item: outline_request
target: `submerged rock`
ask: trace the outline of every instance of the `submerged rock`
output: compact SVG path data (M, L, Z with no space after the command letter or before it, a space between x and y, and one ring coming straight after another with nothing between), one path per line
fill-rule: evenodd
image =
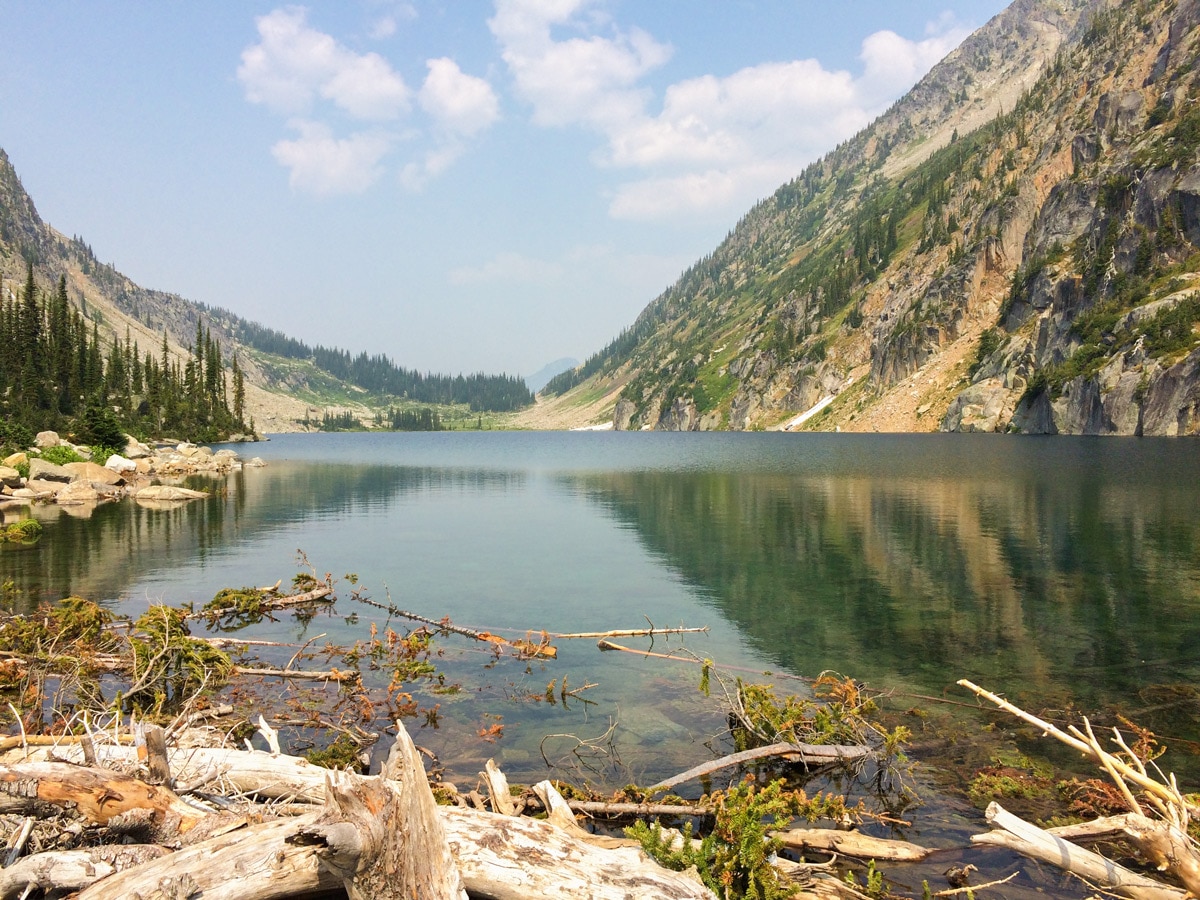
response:
M134 496L139 501L143 500L180 502L206 498L210 495L206 492L193 490L171 485L151 485L138 490Z

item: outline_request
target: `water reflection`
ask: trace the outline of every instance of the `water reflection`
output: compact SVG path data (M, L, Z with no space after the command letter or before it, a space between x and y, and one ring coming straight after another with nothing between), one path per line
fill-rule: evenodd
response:
M1048 466L997 480L984 466L955 478L858 474L816 477L721 473L614 472L563 476L563 482L637 530L646 545L679 571L769 657L788 670L811 674L831 668L875 683L937 693L964 675L1012 690L1032 689L1045 696L1072 692L1082 704L1109 701L1149 680L1194 680L1200 672L1200 528L1197 485L1168 470L1134 484L1086 471L1074 478Z
M45 529L42 538L33 545L0 545L0 572L14 583L26 607L73 594L109 603L150 573L193 568L216 556L277 533L302 533L306 524L328 519L364 523L371 515L387 509L401 496L432 492L473 492L490 486L505 491L519 486L525 476L518 472L465 471L373 465L279 462L267 468L235 472L224 478L202 477L187 480L187 486L212 492L208 499L181 504L142 504L130 500L77 507L37 505L22 512L40 519Z

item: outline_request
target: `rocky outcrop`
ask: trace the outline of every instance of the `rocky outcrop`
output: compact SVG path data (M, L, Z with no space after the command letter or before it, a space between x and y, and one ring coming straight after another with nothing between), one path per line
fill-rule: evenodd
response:
M186 476L205 473L221 475L241 469L244 465L237 453L226 448L215 452L210 448L187 443L161 448L150 448L131 439L127 449L137 460L112 454L104 465L88 460L57 465L40 458L36 448L9 456L0 467L0 507L41 502L76 508L131 497L154 504L178 503L209 496L206 492L187 489L172 483ZM250 467L263 466L263 461L257 457L244 464ZM22 477L19 467L28 466L28 477ZM78 447L75 451L87 454L87 447ZM61 446L57 442L46 446Z

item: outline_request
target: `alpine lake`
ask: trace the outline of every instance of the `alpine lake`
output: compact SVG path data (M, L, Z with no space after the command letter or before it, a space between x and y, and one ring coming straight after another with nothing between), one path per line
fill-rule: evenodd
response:
M307 619L281 612L232 636L284 644L249 648L264 664L346 668L345 660L320 649L420 627L354 597L513 639L551 634L684 626L708 631L612 639L638 653L599 650L595 639L554 639L556 659L522 659L453 633L434 636L429 659L438 675L403 685L419 713L407 723L417 743L435 753L446 778L468 791L490 756L515 784L555 777L608 792L629 783L646 785L732 751L722 689L740 678L804 696L823 671L849 676L876 694L889 721L911 729L910 760L899 775L833 773L810 780L804 789L843 792L904 823L868 823L870 832L946 849L922 865L880 866L895 890L920 897L922 880L944 889L943 868L968 859L990 877L1022 869L1003 896L1088 896L1085 886L1001 851L967 850L969 836L988 828L967 787L980 767L1047 760L1080 777L1102 777L1098 769L955 684L965 677L1058 724L1129 720L1153 731L1167 751L1157 763L1188 791L1200 790L1200 445L1195 440L992 436L451 432L291 435L234 447L245 458L261 455L267 466L187 483L212 492L209 498L168 509L147 509L130 500L84 511L34 506L45 530L36 544L0 547L0 572L28 606L77 594L134 618L152 603L205 605L222 588L272 584L306 569L296 553L335 578L336 606ZM265 714L336 707L338 687L275 680L256 688ZM725 786L745 773L731 768L679 788L686 797ZM363 662L365 682L384 696L392 671ZM283 733L298 749L329 738L301 727ZM712 662L708 695L700 689L704 659ZM764 779L779 771L765 764L750 769ZM383 712L367 729L386 728Z

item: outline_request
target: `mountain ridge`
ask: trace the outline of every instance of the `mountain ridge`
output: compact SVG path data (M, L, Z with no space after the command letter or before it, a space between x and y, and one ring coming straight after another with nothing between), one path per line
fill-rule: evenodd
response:
M532 394L518 376L476 374L451 376L407 370L382 355L353 354L336 348L311 347L278 331L250 321L224 308L185 299L177 294L141 287L110 264L99 262L89 245L80 237L66 237L42 219L5 152L0 147L0 293L0 297L16 297L31 265L40 291L47 292L64 276L71 304L98 326L107 345L129 336L144 349L159 349L166 333L169 356L184 361L189 355L189 343L200 321L219 343L227 360L237 353L246 379L246 410L264 432L303 430L305 422L330 410L350 413L353 418L368 422L391 402L408 400L430 404L459 404L476 413L482 410L510 410L533 401Z
M1133 345L1102 329L1084 364L1066 365L1081 344L1074 321L1086 310L1117 305L1124 314L1165 299L1180 319L1190 307L1162 279L1192 281L1191 174L1198 160L1188 112L1200 89L1187 62L1196 50L1197 3L1192 0L1137 0L1133 2L1018 0L963 43L878 120L749 211L721 244L649 305L625 332L577 369L548 384L537 410L543 420L586 416L625 428L680 429L792 427L834 430L1002 430L1101 433L1190 433L1196 430L1192 345L1176 324L1175 347L1106 367L1097 362ZM1055 304L1054 292L1099 266L1099 251L1115 254L1116 272L1070 306ZM1040 261L1054 255L1050 231L1075 268L1049 275ZM1147 233L1167 228L1173 235L1142 251L1141 271L1131 269ZM1138 386L1109 397L1122 377ZM1113 224L1116 207L1133 218ZM1039 321L1012 315L1033 308ZM1151 412L1150 427L1131 405Z

